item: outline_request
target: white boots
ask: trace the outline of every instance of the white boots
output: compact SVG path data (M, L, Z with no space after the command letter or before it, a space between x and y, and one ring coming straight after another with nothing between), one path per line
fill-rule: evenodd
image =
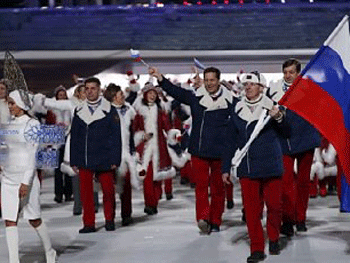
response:
M18 230L17 226L8 226L10 227L6 227L6 236L9 254L9 263L20 263L19 258L19 247L18 234ZM36 231L41 240L44 247L46 258L46 262L49 263L56 263L58 262L57 258L57 254L56 252L52 247L50 238L45 224L42 222L40 226L36 228L34 228Z
M19 263L19 251L18 246L19 248L18 237L18 231L17 226L8 226L10 227L6 227L6 238L8 247L9 257L9 263Z
M43 222L36 228L35 229L43 244L46 256L46 259L47 263L57 263L57 256L56 252L52 247L51 241L45 224Z

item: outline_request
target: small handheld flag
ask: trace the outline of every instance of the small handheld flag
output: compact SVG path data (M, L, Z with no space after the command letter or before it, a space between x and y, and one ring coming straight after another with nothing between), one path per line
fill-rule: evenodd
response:
M130 49L131 55L131 57L135 59L136 62L140 62L144 64L146 67L150 67L142 58L140 55L140 54L139 50L136 50Z
M202 63L201 64L197 58L194 58L194 63L197 68L204 70L206 68Z

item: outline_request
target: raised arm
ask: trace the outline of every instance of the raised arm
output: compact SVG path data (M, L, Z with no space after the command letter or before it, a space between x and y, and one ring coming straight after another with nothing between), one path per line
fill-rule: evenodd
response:
M194 93L188 90L182 88L173 84L167 79L162 75L156 67L150 67L149 70L149 74L156 78L157 78L158 82L162 89L166 91L170 96L184 104L188 105L192 105L191 104L192 101L195 97Z

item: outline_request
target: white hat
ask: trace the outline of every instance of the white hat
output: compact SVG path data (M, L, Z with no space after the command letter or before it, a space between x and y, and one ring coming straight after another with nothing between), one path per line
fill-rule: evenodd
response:
M244 83L242 84L249 82L256 83L262 85L264 87L266 87L266 80L264 76L261 73L255 72L251 73L248 73L244 74L242 78L241 83Z
M17 90L12 91L9 95L9 97L13 99L17 106L26 111L28 111L30 108L25 104L19 91Z

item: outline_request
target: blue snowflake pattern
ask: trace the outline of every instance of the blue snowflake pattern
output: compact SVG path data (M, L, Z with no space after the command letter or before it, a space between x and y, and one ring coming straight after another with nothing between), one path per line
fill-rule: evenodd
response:
M39 168L43 169L48 168L57 168L59 164L59 159L58 152L56 149L49 147L45 148L39 148L36 154L36 167Z
M34 125L36 126L31 126L29 129L24 132L24 136L27 141L29 142L41 144L64 144L65 142L65 133L66 129L64 126L54 125Z

